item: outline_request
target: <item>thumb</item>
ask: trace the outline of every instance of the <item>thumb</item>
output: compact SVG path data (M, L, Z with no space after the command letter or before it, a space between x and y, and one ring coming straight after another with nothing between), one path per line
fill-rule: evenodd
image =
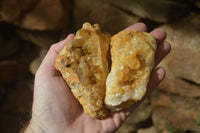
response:
M69 34L64 40L52 45L47 53L40 66L36 74L39 73L46 71L50 71L48 72L50 73L54 72L53 73L56 71L55 66L54 67L56 57L58 54L64 47L66 45L74 38L74 34Z

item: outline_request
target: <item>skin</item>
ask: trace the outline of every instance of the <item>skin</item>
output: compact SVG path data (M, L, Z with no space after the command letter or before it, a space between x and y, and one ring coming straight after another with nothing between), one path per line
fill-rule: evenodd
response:
M166 37L166 33L161 29L154 29L151 33L156 39L158 47L156 52L155 59L156 64L154 69L151 74L149 83L147 88L147 92L145 96L142 100L136 103L131 107L118 112L111 113L107 118L103 119L96 119L92 118L84 112L81 106L72 94L69 87L63 79L60 73L55 69L54 64L55 59L57 55L64 47L68 42L72 40L74 36L73 34L68 35L66 39L51 46L46 56L40 66L35 76L34 91L34 97L32 111L32 117L30 122L28 126L25 131L25 133L72 133L70 132L77 133L75 132L82 133L82 132L91 133L100 132L104 133L110 132L114 132L118 129L133 110L142 102L145 97L149 96L150 94L158 85L165 77L165 72L164 68L156 68L160 61L169 53L171 48L169 43L165 41ZM147 27L142 23L138 23L124 29L128 31L133 30L142 31L147 32Z

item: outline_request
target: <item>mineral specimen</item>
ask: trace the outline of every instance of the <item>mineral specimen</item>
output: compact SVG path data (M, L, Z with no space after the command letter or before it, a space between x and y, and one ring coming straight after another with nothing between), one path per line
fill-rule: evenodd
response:
M115 111L120 110L126 108L130 106L135 102L142 99L145 94L150 75L151 71L154 66L154 57L157 46L154 38L151 34L143 32L135 31L122 31L115 35L111 39L111 54L112 64L111 71L107 77L106 86L106 92L105 103L108 108Z
M104 103L105 94L106 88L106 79L109 71L108 66L107 59L106 59L110 41L110 35L106 33L103 33L100 29L98 24L92 25L88 23L84 23L82 29L78 30L73 40L67 45L64 48L58 55L56 59L55 64L56 69L60 71L63 77L66 81L75 97L78 99L84 110L87 113L91 116L97 118L101 118L106 116L108 112Z

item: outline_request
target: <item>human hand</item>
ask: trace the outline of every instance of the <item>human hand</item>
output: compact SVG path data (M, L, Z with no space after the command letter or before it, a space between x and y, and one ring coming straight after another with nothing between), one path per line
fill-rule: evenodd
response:
M137 106L142 100L136 103L130 108L117 112L111 113L107 118L103 119L96 119L91 117L84 112L80 104L75 98L70 90L69 86L66 83L59 72L55 69L54 65L55 59L57 55L64 47L67 43L73 39L74 35L70 34L66 39L56 44L51 47L39 68L35 76L34 93L34 97L32 111L32 117L30 123L27 128L25 132L28 133L35 132L40 133L57 133L70 132L77 133L85 132L89 133L100 132L112 132L116 131L128 116ZM170 49L170 44L165 41L166 34L162 29L157 29L151 32L151 33L156 39L158 45L157 50L155 56L155 66L169 53ZM149 83L147 88L147 92L145 97L149 95L152 91L163 79L165 75L165 70L162 68L155 68L151 74ZM137 23L124 30L128 31L132 30L143 31L147 31L146 26L142 23Z

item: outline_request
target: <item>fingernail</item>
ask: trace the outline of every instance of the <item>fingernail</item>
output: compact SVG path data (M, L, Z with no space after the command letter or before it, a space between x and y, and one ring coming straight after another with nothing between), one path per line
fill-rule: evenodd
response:
M169 42L165 41L164 42L164 48L162 48L166 51L170 51L171 50L171 46Z
M157 70L158 76L158 78L160 81L164 79L166 72L164 68L160 68Z

